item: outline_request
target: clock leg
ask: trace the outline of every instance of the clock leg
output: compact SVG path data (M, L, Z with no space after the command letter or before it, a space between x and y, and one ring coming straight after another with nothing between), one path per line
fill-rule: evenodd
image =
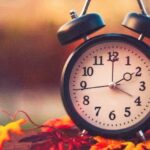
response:
M141 141L146 141L146 138L142 130L139 130L137 133L137 135Z
M84 136L88 134L88 131L84 129L81 131L81 132L80 136Z

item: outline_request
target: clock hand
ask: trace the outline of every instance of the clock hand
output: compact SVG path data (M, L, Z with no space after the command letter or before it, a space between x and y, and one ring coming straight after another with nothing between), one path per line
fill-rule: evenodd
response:
M119 90L120 91L126 94L131 97L132 97L134 96L129 93L118 87L118 85L121 85L119 83L124 80L126 81L130 81L132 79L132 75L135 73L131 73L127 72L123 74L123 78L117 81L118 82L113 82L110 84L110 88Z
M109 88L113 89L114 91L116 89L132 97L134 96L129 93L125 91L119 87L117 86L121 84L117 84L113 82L109 84ZM119 81L120 81L120 80L119 79Z
M112 83L114 80L114 62L116 61L112 60Z
M76 89L72 89L75 90L84 90L97 88L109 87L109 85L104 85L100 86L88 87Z
M131 97L132 97L134 96L129 93L116 86L115 89L116 89L126 94Z
M123 78L117 81L118 82L113 82L107 85L98 86L90 87L81 88L73 89L74 90L85 90L89 89L100 88L107 87L120 89L120 91L121 91L127 94L125 91L124 91L117 87L117 85L121 85L119 83L123 80L128 81L132 79L132 75L135 73L130 73L126 72L125 74L124 72ZM113 72L114 68L113 70L114 66L114 63L112 65L112 74ZM131 96L131 94L128 94L129 95ZM111 61L113 62L115 61ZM113 78L113 75L112 76Z
M115 83L117 84L124 80L126 81L130 81L132 79L132 75L135 73L131 73L127 72L123 74L123 78L119 80L116 82Z

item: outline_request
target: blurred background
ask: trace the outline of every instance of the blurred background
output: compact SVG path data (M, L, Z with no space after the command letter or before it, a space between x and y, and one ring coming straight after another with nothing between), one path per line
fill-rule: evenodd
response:
M79 14L84 3L84 0L12 0L0 0L0 109L13 113L18 110L24 110L38 123L42 123L49 119L60 117L66 115L66 113L63 107L59 91L61 71L66 60L69 55L78 44L83 41L79 41L65 46L60 45L57 39L57 31L60 26L70 20L69 11L72 9L76 9ZM127 34L138 37L138 35L121 26L121 24L125 16L129 12L140 12L140 10L136 0L93 0L89 8L88 12L99 12L103 17L107 26L103 29L91 35L91 37L99 34L110 33L114 32ZM0 124L10 121L8 117L1 113L0 114ZM146 7L150 5L150 0L144 0ZM144 41L149 43L148 38Z

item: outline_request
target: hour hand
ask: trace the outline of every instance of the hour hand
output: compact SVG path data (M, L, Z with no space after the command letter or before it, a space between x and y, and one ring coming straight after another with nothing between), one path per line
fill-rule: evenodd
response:
M133 97L133 95L120 88L116 86L116 88L114 88L125 94L131 97Z

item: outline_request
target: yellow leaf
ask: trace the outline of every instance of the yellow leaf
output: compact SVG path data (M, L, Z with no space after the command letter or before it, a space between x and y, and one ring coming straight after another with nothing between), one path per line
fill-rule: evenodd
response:
M2 150L4 142L11 140L10 139L10 134L9 136L10 133L19 134L19 135L23 133L22 128L21 130L21 125L25 124L26 120L22 119L19 120L14 122L12 122L10 123L5 126L0 125L0 150Z
M137 150L145 150L145 149L149 150L150 148L150 140L148 140L142 143L137 144L136 149Z
M125 146L124 150L134 150L135 148L135 144L131 142L125 142L121 144Z
M95 143L97 144L91 146L90 150L108 150L119 149L121 145L121 143L124 141L120 140L115 140L107 138L101 137L102 136L97 136L93 138L99 143Z

